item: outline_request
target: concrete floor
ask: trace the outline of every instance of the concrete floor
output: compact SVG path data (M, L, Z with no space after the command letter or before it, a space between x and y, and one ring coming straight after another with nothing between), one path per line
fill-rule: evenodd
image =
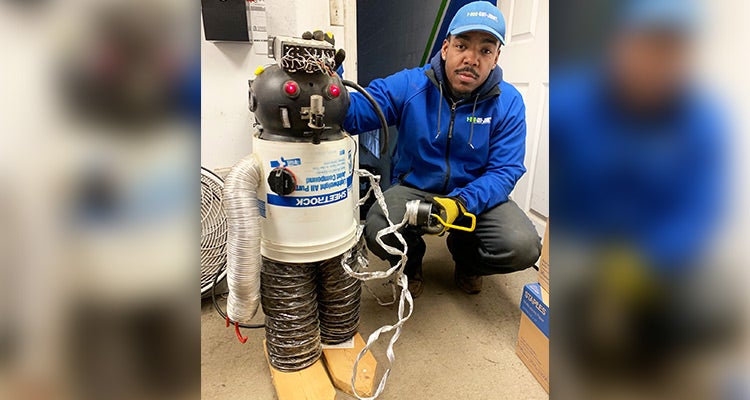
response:
M442 237L426 237L428 251L424 261L425 291L415 302L414 314L406 323L395 348L396 360L386 387L379 399L549 399L547 394L514 353L520 316L519 304L524 284L537 280L536 270L530 269L515 274L485 277L482 294L472 296L462 293L453 285L453 262ZM263 330L242 330L249 338L246 344L240 344L231 328L227 328L207 300L202 305L201 391L203 399L275 399L275 393L262 349ZM360 332L364 338L380 326L396 322L396 307L380 307L371 295L363 291ZM381 377L387 362L384 352L389 336L374 345L374 354L379 364L377 380ZM391 290L377 283L370 286L385 299ZM372 256L371 268L385 268L385 263ZM350 400L351 396L338 391L336 400Z

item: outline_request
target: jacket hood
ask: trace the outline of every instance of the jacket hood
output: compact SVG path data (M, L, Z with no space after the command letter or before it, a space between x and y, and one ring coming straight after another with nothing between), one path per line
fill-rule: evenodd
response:
M501 83L503 76L502 68L498 66L492 70L483 84L478 87L471 95L471 97L479 96L480 98L497 93L499 95L499 89L498 85ZM430 70L426 71L426 74L438 85L442 83L447 84L445 75L444 62L439 51L430 60L431 71L434 73L430 75Z

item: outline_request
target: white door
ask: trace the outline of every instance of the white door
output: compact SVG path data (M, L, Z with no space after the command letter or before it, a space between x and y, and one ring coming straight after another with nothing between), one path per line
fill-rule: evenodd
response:
M515 86L523 96L526 106L527 128L526 156L525 161L527 172L518 183L511 195L512 199L527 213L541 235L544 231L549 214L548 127L549 77L548 65L549 41L549 0L498 0L498 5L506 21L506 45L502 49L498 64L503 68L505 80Z

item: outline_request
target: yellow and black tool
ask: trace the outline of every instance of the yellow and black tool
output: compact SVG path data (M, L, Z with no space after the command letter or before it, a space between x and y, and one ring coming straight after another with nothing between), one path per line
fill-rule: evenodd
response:
M432 197L424 201L420 201L416 200L411 202L411 206L407 203L407 213L411 209L414 215L408 222L412 225L421 227L425 233L436 235L442 235L449 229L469 232L473 232L476 227L476 216L468 212L464 205L457 198L443 197ZM459 217L462 219L468 219L469 225L465 226L454 224Z

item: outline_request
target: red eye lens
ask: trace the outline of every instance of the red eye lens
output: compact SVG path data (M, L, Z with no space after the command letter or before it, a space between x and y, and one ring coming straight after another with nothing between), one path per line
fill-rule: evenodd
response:
M286 94L291 97L295 96L299 94L299 87L297 83L293 81L289 81L285 82L283 87Z
M334 97L339 97L340 93L341 95L341 91L340 87L334 84L330 84L328 89L331 96Z

